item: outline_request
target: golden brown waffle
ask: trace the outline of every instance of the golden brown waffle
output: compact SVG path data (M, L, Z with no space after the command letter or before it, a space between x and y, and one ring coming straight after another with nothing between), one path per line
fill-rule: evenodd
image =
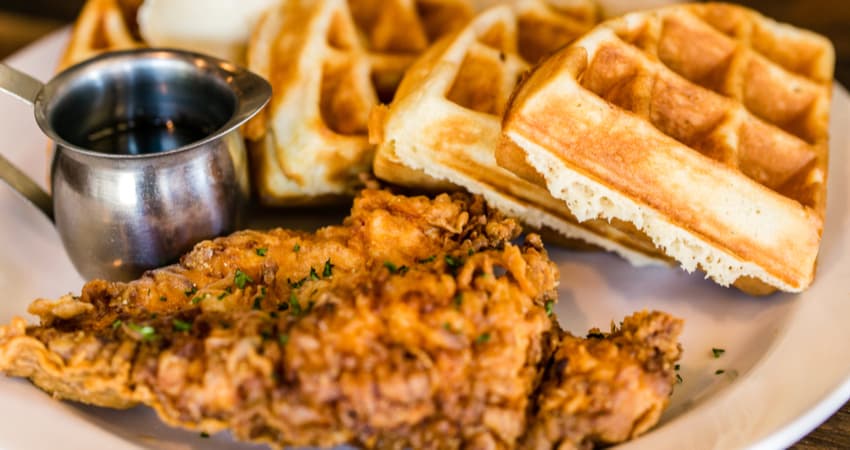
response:
M269 107L247 126L246 133L250 140L255 183L261 202L272 205L322 202L330 198L352 195L359 184L359 174L371 169L374 150L367 137L368 112L382 99L390 99L404 71L434 38L465 23L472 14L471 6L462 0L396 0L392 1L340 0L287 0L263 19L255 31L248 52L249 68L272 81L274 93Z
M136 13L143 0L88 0L80 13L74 26L70 41L63 55L59 65L61 69L106 51L136 48L144 45L139 35L136 20Z
M550 193L562 200L579 219L618 219L632 224L689 271L699 268L721 285L735 284L751 292L776 288L797 293L811 284L823 226L827 175L828 117L834 56L831 44L823 37L775 22L745 8L722 4L695 4L631 14L603 24L543 63L518 89L504 116L504 133L514 145L499 147L500 160L507 168L529 170L510 161L525 160L540 174Z
M416 62L407 73L392 104L387 108L376 109L370 124L370 136L378 145L374 166L375 175L387 181L410 187L435 191L462 188L484 196L490 204L539 228L549 228L572 240L576 239L615 251L637 264L654 263L656 251L650 242L632 238L636 233L621 224L612 225L604 221L591 221L580 227L564 203L550 196L544 188L518 177L497 165L494 153L500 138L500 116L511 92L522 73L530 66L529 61L566 44L596 23L595 4L588 2L573 2L570 9L557 9L550 3L535 0L519 2L513 6L498 6L481 13L463 30L439 42Z
M249 1L231 0L219 1L205 10L199 7L203 2L180 2L144 0L88 0L78 18L68 47L62 61L62 68L106 51L127 49L146 46L181 49L211 55L243 65L248 38L255 22L265 9L275 5L279 0L255 0Z

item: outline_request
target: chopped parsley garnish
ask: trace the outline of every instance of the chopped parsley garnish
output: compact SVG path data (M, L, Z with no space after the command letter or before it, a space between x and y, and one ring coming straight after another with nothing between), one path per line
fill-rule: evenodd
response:
M208 438L210 437L209 433L205 432L201 432L200 435L201 438Z
M587 334L587 338L602 339L605 337L603 333L599 332L591 332Z
M477 344L482 344L486 343L490 341L491 337L490 333L486 332L477 337L475 340L476 345Z
M453 301L454 307L459 310L461 308L463 300L463 296L462 292L457 292L453 299Z
M676 380L677 384L681 384L683 383L683 379L679 373L676 373Z
M711 350L714 358L718 358L725 353L725 349L719 348L712 348Z
M300 250L301 249L300 244L296 243L293 247L293 251L296 253L298 253Z
M444 322L443 325L443 329L447 330L445 331L453 332L451 325L447 322Z
M289 279L287 279L287 282L292 289L297 289L301 287L306 281L308 277L305 277L295 282L293 282Z
M726 372L724 371L726 370L720 369L719 369L715 371L715 375L720 375Z
M128 327L134 331L140 334L144 340L153 340L156 336L156 330L152 326L146 325L142 326L137 324L127 323Z
M301 314L302 310L301 304L295 294L296 293L291 293L290 295L289 304L292 314L296 315L296 316Z
M119 328L122 324L123 323L122 320L118 319L117 319L113 322L112 327L114 329L115 329Z
M329 258L324 264L323 273L323 277L328 277L332 276L332 270L334 266L331 262Z
M219 300L223 300L226 297L230 295L232 292L232 288L230 287L228 287L224 289L224 292L223 292L217 296L218 301Z
M463 262L460 258L456 258L450 255L445 255L444 259L446 263L449 267L455 268L460 266L464 263Z
M282 345L286 345L289 341L289 335L287 334L280 334L278 337L279 343Z
M192 326L192 324L188 322L183 321L179 319L173 319L172 323L173 327L174 330L180 332L185 332L191 330Z
M314 281L320 279L317 272L316 272L315 268L311 267L310 269L309 278Z
M240 269L237 269L234 276L234 283L238 288L243 289L248 283L252 283L254 280Z
M551 300L549 300L545 302L544 306L547 316L551 316L553 314L553 310L554 302Z
M680 371L680 364L675 364L674 366L674 370L678 371L679 369Z
M393 263L389 261L385 261L383 264L388 270L392 275L397 273L403 275L410 269L405 265L398 267Z
M266 248L257 248L255 251L258 256L266 256L267 254L268 249Z
M469 248L467 254L468 256L472 256L475 252L476 251L472 248Z
M436 255L432 255L426 258L419 259L415 260L419 263L423 263L421 264L427 263L434 262L432 261L436 260Z
M257 295L254 299L252 308L255 310L260 310L261 308L261 304L262 300L266 297L267 293L267 290L265 286L261 286L260 289L260 294Z
M207 295L200 295L193 298L192 297L191 303L193 304L197 304L201 302L206 296Z
M187 297L191 297L198 291L197 287L193 285L190 289L184 291L185 296Z
M164 296L160 296L159 299L160 302L167 302L167 297L163 295Z

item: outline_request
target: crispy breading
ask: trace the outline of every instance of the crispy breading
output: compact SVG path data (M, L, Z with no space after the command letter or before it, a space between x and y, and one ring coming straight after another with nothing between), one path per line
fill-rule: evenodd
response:
M86 285L81 296L35 302L30 311L41 316L42 326L25 329L21 321L4 330L0 342L0 367L9 374L28 377L58 397L119 408L142 402L151 406L170 424L214 432L229 427L237 438L277 445L330 445L347 442L386 448L402 446L444 448L485 442L508 447L523 432L526 407L556 328L544 309L545 298L554 298L558 274L537 240L521 248L509 243L521 232L516 222L490 213L480 199L464 196L408 199L379 191L365 191L343 226L323 228L314 234L279 230L263 233L248 231L200 244L177 265L152 272L129 284L95 281ZM493 428L506 420L513 426Z
M40 326L27 326L22 318L0 329L0 372L27 378L56 397L115 408L148 404L170 425L209 432L230 429L235 438L273 446L354 444L369 448L515 448L533 420L558 417L551 407L534 406L562 383L541 382L555 352L563 335L550 311L557 297L558 272L536 235L527 235L523 245L514 244L521 230L516 221L489 210L480 198L462 194L407 198L376 189L363 191L344 224L309 233L278 229L265 232L247 231L199 244L176 265L156 270L131 283L89 282L80 295L33 302L29 311L41 317ZM639 389L622 388L619 395L654 405L666 405L668 389L644 389L643 379L655 379L666 367L634 363L650 353L665 360L678 358L678 349L660 345L640 320L622 356L612 355L609 364L623 363L625 378L637 377ZM598 345L565 336L559 355L578 345ZM674 343L679 329L672 327L667 337ZM564 412L581 417L584 408ZM570 438L585 439L571 431Z
M565 335L547 370L535 405L536 409L522 447L535 450L556 448L562 450L591 448L595 446L623 442L642 434L657 423L672 393L675 375L675 364L681 353L678 337L682 329L682 321L660 312L639 312L625 319L619 327L612 326L610 334L605 335L597 329L592 330L586 339Z

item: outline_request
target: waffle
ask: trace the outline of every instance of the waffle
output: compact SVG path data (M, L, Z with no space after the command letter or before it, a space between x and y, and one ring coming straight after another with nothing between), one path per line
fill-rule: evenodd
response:
M140 47L144 45L139 33L135 18L142 0L88 0L81 11L74 26L69 43L60 61L59 68L62 69L103 52Z
M562 200L579 220L606 219L631 223L689 272L699 268L720 285L735 285L750 293L764 293L774 289L800 292L812 283L824 219L828 149L828 120L834 53L831 44L823 37L773 21L742 7L723 4L694 4L630 14L601 25L540 65L517 89L504 114L503 131L510 142L496 150L502 165L525 174L530 168L514 161L528 162L552 195Z
M68 47L62 60L62 68L106 51L143 47L176 48L210 55L243 65L248 37L259 15L280 0L218 0L204 7L204 2L197 0L180 1L162 0L88 0L78 18Z
M272 82L274 92L272 101L263 113L247 125L246 134L250 141L255 186L262 203L269 205L314 204L351 196L359 186L359 174L370 171L375 147L368 142L367 125L369 111L382 100L390 100L404 72L418 54L440 35L463 25L472 15L472 7L462 0L400 0L386 1L364 0L288 0L264 17L255 30L248 52L249 67Z
M370 120L370 136L377 146L374 168L376 176L392 183L418 189L434 191L465 189L484 196L488 203L536 228L553 230L559 233L556 240L563 243L563 236L574 246L576 241L594 244L619 253L637 265L656 263L661 258L649 240L639 239L627 224L591 220L579 227L567 207L537 184L525 180L498 166L494 155L500 138L500 116L511 92L520 76L533 61L569 42L596 23L595 5L588 2L574 2L570 9L558 9L542 1L524 1L512 6L497 6L480 14L464 29L438 43L421 57L405 75L395 99L389 107L376 109Z

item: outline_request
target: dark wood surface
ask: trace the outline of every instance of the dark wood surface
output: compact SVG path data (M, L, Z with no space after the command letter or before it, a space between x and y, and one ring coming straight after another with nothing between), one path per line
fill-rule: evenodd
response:
M850 86L850 0L749 0L736 2L752 7L771 17L816 31L829 37L835 46L837 58L836 65L836 79L846 86ZM63 26L71 21L82 4L82 0L0 0L0 59L51 31ZM791 448L799 450L824 449L850 449L850 401L823 424Z

